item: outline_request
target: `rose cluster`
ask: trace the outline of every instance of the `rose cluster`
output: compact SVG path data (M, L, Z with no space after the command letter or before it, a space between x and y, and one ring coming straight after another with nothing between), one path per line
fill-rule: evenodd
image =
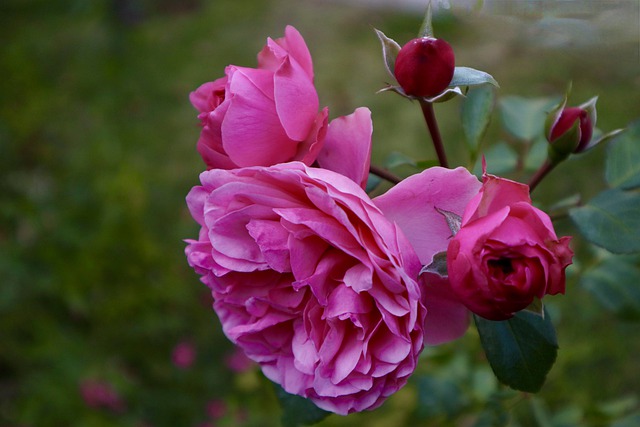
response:
M227 66L224 77L200 86L190 97L203 128L197 146L207 168L187 197L188 210L200 226L199 238L187 240L187 260L212 292L215 309L227 337L261 368L263 373L287 392L309 398L319 407L342 415L375 408L405 384L416 367L423 346L458 339L468 327L469 309L488 318L507 318L544 294L564 292L564 269L571 259L567 238L557 239L548 217L531 205L527 187L489 176L482 183L464 168L449 169L434 167L408 178L372 200L365 191L370 165L372 127L371 112L364 107L330 121L328 108L319 109L310 52L298 31L289 25L283 38L270 40L258 55L258 68ZM420 273L443 251L447 253L449 277ZM443 211L462 217L461 229L454 237Z

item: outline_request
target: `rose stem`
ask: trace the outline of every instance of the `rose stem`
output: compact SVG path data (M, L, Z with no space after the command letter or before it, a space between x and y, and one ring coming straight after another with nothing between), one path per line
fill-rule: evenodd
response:
M383 168L371 164L369 169L371 173L394 184L400 183L402 179L389 171Z
M547 159L545 162L532 177L528 185L531 193L547 174L553 170L558 163L553 163Z
M432 140L434 145L439 162L442 167L448 168L448 163L445 152L444 147L438 127L432 103L428 102L423 99L419 99L420 105Z

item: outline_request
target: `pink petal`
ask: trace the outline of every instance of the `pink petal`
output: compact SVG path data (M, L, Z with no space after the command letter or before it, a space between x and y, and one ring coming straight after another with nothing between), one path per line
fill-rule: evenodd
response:
M351 374L358 362L362 354L362 343L358 340L353 332L349 331L346 335L340 352L336 356L334 362L334 369L330 379L333 384L338 384Z
M212 82L208 82L203 84L194 91L190 93L189 100L196 109L201 112L209 112L218 106L218 94L215 93L219 91L219 95L224 95L224 91L227 81L227 77L225 76Z
M312 82L298 63L286 58L274 76L274 86L275 106L283 128L290 139L297 141L302 141L306 140L314 125L319 106L318 95Z
M292 26L288 25L285 30L286 47L289 52L289 55L298 62L307 75L310 80L313 80L314 76L313 70L312 57L304 40L300 33Z
M289 139L281 125L272 101L256 91L254 93L245 95L234 95L222 125L222 139L225 151L233 162L241 167L252 166L267 166L287 161L293 157L297 150L297 142Z
M520 202L531 203L528 186L521 183L501 178L491 175L485 174L483 177L482 191L464 213L463 224L477 218L485 216L502 208Z
M333 290L329 296L328 303L322 319L339 317L344 314L352 314L357 313L361 314L370 312L373 307L372 300L365 295L361 296L353 290L342 283Z
M204 206L210 192L209 190L202 186L196 186L191 189L186 198L187 205L192 216L200 225L204 225Z
M299 319L294 322L294 336L292 342L292 349L294 357L295 368L308 375L313 375L319 359L314 342L310 338L304 329L303 323L301 319Z
M311 130L305 141L299 144L297 153L294 160L302 161L305 165L309 166L315 162L321 150L324 146L326 136L328 127L328 109L326 106L316 117L313 128Z
M459 300L452 290L447 279L434 274L421 274L420 281L423 291L423 302L427 309L427 313L424 328L425 343L429 345L436 345L455 340L463 335L466 331L468 327L470 318L468 309Z
M268 99L273 101L274 97L274 89L273 72L265 70L245 67L231 66L227 66L227 73L229 77L228 92L234 95L251 96L253 92L258 91Z
M411 350L411 342L406 339L401 338L393 334L386 328L382 328L377 331L376 336L372 338L370 348L374 357L380 361L397 365L408 356ZM375 344L373 343L375 339Z
M350 115L337 118L330 122L324 146L318 157L318 162L321 167L337 172L351 179L365 189L368 176L371 153L371 140L373 129L370 109L362 107L357 109Z
M251 219L246 226L250 236L254 239L261 251L267 264L274 270L282 273L290 271L289 250L287 245L289 234L280 224L278 221L269 220Z
M438 212L436 208L462 215L467 204L478 191L481 186L480 182L464 168L459 168L451 170L438 167L434 167L406 179L392 188L386 193L375 198L374 202L383 212L389 220L396 222L414 248L422 264L427 265L431 262L433 255L446 250L452 234L443 215Z

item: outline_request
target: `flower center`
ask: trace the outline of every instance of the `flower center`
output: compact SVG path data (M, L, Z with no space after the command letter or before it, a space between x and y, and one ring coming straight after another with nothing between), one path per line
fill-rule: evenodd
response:
M514 272L514 269L512 264L512 260L509 258L501 258L497 259L488 260L488 264L491 271L497 270L501 272L503 277L508 275Z

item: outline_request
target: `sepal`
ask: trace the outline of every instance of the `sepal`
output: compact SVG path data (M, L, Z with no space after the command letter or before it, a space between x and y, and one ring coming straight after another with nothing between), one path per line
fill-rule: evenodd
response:
M419 273L419 276L426 273L430 273L435 274L443 278L448 277L447 262L447 257L446 259L447 252L443 251L435 254L432 261L429 265L423 266Z
M429 1L425 14L424 18L419 31L418 37L434 37L434 33L432 23L432 14L431 1Z
M543 318L544 319L545 312L544 311L544 304L541 299L535 298L534 298L533 302L523 310L534 314L535 314Z
M454 69L454 74L452 79L448 86L449 88L475 86L486 84L490 84L498 88L500 87L497 81L488 73L473 68L460 66L456 66Z
M395 80L395 74L394 74L396 58L401 48L401 46L394 40L386 36L383 32L379 30L374 28L375 31L380 41L382 46L383 58L385 63L385 67L390 76Z
M436 207L436 211L442 215L443 215L451 232L453 237L458 233L461 227L462 220L461 216L449 211L443 210Z

